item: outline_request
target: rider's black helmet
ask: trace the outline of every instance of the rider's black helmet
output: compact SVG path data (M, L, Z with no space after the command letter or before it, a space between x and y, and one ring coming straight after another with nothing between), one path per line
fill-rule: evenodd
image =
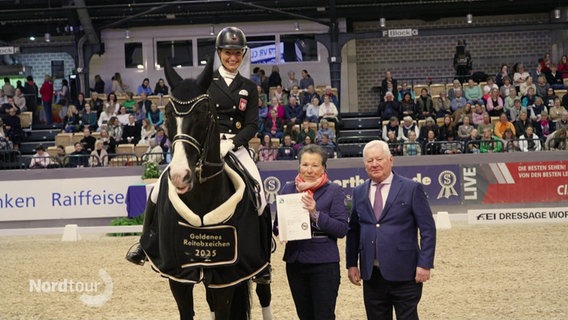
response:
M216 40L215 45L217 49L246 49L247 47L246 37L241 29L234 27L226 27L221 30L217 36Z

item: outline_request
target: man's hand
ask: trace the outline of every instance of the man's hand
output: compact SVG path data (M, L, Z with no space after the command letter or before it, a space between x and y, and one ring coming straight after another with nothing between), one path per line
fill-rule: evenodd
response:
M416 270L416 274L415 279L416 283L421 283L425 282L430 279L430 269L420 268L422 267L417 267Z
M349 267L348 270L348 277L349 279L354 285L361 286L361 281L360 272L358 268L359 267Z

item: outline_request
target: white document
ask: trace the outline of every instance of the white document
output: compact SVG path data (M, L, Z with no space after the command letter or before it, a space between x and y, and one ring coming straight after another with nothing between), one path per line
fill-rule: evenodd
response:
M276 199L279 234L280 241L287 241L309 239L311 238L311 225L310 216L307 209L303 209L303 204L301 200L302 193L292 193L294 194L277 195Z

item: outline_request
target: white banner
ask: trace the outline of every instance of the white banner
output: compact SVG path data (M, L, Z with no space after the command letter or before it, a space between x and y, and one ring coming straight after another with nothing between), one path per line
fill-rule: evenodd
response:
M568 207L558 207L556 208L521 208L499 209L468 210L468 224L502 224L525 223L563 222L568 222Z
M40 220L55 219L90 218L127 216L126 207L126 194L129 186L142 183L140 176L119 176L115 177L76 178L64 179L0 181L0 221Z

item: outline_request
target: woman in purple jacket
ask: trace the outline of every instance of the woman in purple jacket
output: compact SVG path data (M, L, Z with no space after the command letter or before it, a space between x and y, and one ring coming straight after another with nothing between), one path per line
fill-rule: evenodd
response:
M286 263L286 270L289 284L299 319L336 319L334 314L340 281L339 253L336 239L345 237L348 230L348 212L344 201L345 196L341 186L329 181L326 172L327 153L318 145L309 145L301 149L299 156L299 172L294 182L286 183L280 194L303 193L302 200L304 207L310 215L312 235L311 239L290 241L286 243L286 247L283 259ZM278 234L278 222L275 221L275 233Z

